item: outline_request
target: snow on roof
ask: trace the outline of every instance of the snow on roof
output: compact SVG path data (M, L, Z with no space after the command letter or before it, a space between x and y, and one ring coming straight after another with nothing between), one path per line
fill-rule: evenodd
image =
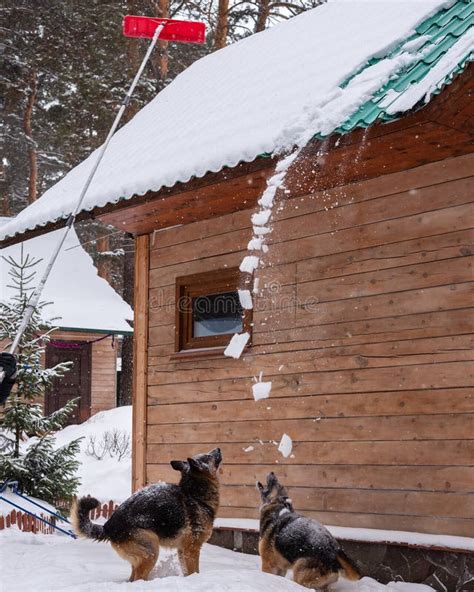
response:
M415 35L417 26L442 9L453 6L454 0L332 0L263 32L249 37L197 61L161 92L115 135L85 199L83 210L89 210L182 182L254 159L259 155L296 143L303 125L313 125L312 134L328 134L344 122L417 55L418 43L407 43L394 60L390 52ZM93 153L0 231L0 240L67 217L73 208L81 187L96 157ZM338 105L335 99L349 79L352 86Z
M132 330L127 320L133 320L133 310L113 289L104 279L100 278L91 258L81 246L74 229L71 229L43 291L41 301L53 303L44 309L44 320L52 320L53 324L62 328L102 331L113 333L126 333ZM8 272L11 266L2 257L12 257L18 262L22 247L24 255L28 254L42 261L34 268L36 272L35 281L38 282L62 230L58 230L0 250L0 300L8 301L15 292L10 286L11 282ZM0 217L0 227L10 219Z

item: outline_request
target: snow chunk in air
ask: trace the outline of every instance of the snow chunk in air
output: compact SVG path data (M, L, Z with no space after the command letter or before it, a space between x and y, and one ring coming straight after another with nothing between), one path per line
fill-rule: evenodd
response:
M251 294L249 290L238 290L239 300L241 305L243 309L249 310L253 308L253 303Z
M235 359L239 359L248 342L250 338L250 334L247 332L242 333L234 335L231 340L224 352L225 356L234 358Z
M239 268L241 272L246 273L252 274L254 270L258 267L259 262L259 258L256 256L246 256L242 261Z
M289 436L285 433L282 437L280 442L278 446L278 451L286 458L288 458L292 452L293 444L291 437Z

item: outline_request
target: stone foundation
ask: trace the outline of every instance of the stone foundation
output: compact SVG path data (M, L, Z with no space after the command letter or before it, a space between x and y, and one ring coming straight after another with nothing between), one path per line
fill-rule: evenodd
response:
M428 585L438 592L474 592L474 554L469 552L454 551L407 545L395 544L352 541L340 540L341 545L346 553L357 562L362 574L370 577L382 583L386 583L390 581L401 581L417 583ZM245 553L258 554L258 533L254 531L226 528L216 528L209 542L222 547Z

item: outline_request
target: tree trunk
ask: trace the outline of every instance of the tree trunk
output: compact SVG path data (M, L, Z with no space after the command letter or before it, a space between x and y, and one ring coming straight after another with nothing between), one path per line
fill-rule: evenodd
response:
M158 64L160 76L162 81L165 81L168 75L168 41L158 41ZM158 4L156 12L158 17L163 18L169 18L169 0L158 0Z
M219 0L218 7L218 11L216 28L214 40L214 50L221 49L226 46L226 42L228 29L228 12L229 0Z
M133 381L133 335L131 336L125 336L122 342L122 368L120 382L120 387L118 397L118 406L132 405ZM123 282L123 299L133 307L134 301L134 239L124 239L123 243L123 247L125 251L124 259Z
M24 114L23 123L24 132L29 146L28 150L29 166L28 202L31 203L37 200L37 180L38 176L37 155L36 144L33 138L31 120L37 92L37 76L36 71L33 71L30 78L30 88L28 94L27 103Z
M259 0L259 4L256 23L255 32L259 32L265 30L270 10L270 0Z
M108 235L98 238L96 244L97 248L97 265L98 275L105 280L110 283L111 281L111 270L110 257L104 256L103 253L107 253L110 249L110 241Z
M126 38L126 49L128 68L131 79L135 74L136 70L137 70L140 62L139 53L139 38ZM140 14L140 9L139 9L135 0L127 0L127 8L128 14L134 15L136 14Z

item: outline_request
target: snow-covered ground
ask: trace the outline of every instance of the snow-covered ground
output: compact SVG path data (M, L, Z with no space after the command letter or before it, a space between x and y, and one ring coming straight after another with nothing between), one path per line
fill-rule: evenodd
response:
M82 424L68 426L56 434L56 447L62 446L79 437L83 437L80 446L81 450L78 459L81 463L78 472L81 482L78 491L78 495L91 495L103 502L113 501L120 502L131 496L131 456L129 455L119 461L117 457L111 457L106 455L101 461L86 453L90 437L94 437L97 443L101 442L104 433L116 430L122 433L131 434L132 410L131 406L125 406L98 413Z
M174 553L163 551L149 582L126 583L130 570L128 564L119 557L108 544L91 542L86 540L76 540L54 535L35 535L11 529L0 532L0 563L2 567L1 589L11 592L136 592L144 591L175 592L303 592L308 590L287 579L259 572L259 557L241 554L209 545L204 546L201 562L201 573L187 578L182 578ZM394 583L384 586L369 578L365 578L358 582L341 581L331 587L331 592L432 592L431 588L422 585L399 583Z

